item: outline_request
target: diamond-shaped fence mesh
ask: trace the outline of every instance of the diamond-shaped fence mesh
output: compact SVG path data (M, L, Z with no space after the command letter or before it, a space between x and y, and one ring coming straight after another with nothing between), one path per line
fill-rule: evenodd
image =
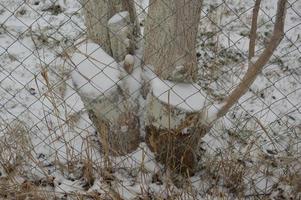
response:
M259 1L219 0L208 1L186 0L181 1L159 0L0 0L0 199L224 199L297 199L301 197L301 1L287 0L283 38L246 93L219 119L217 114L230 94L238 87L244 76L269 45L277 15L277 2L265 0ZM252 18L255 6L258 1L260 5L258 14L254 55L249 59Z

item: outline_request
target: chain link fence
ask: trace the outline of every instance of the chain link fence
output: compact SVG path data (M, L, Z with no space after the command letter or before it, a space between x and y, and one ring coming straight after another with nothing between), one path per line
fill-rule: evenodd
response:
M200 199L299 199L301 190L301 110L301 11L301 1L291 0L287 1L287 12L284 37L268 63L247 92L224 117L215 122L209 133L203 137L196 156L197 165L195 173L190 177L172 174L167 167L155 159L154 145L149 145L145 138L145 123L148 111L147 98L152 90L144 79L142 47L144 40L144 26L150 4L145 0L135 0L136 15L141 33L136 39L135 62L133 70L121 67L126 65L123 60L118 62L106 54L99 46L85 39L88 33L83 13L83 1L73 0L0 0L0 199ZM248 68L248 45L254 1L216 0L203 2L196 47L196 55L198 66L197 85L195 89L202 92L203 98L210 103L221 101L237 86ZM255 55L259 55L267 44L275 22L276 1L262 1L259 12ZM174 85L168 85L178 98L177 107L188 103L194 93L182 96L178 95ZM126 153L114 155L114 151L124 147ZM119 30L110 34L119 36L125 27L121 26ZM155 145L164 146L163 136ZM106 130L113 133L107 136L101 130ZM99 122L98 115L107 120ZM108 146L103 140L112 141ZM99 59L99 55L109 59ZM175 112L174 116L183 114ZM80 73L81 78L76 79Z

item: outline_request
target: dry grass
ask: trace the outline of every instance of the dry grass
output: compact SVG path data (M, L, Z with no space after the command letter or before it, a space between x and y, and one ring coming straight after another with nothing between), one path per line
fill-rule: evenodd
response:
M28 130L26 126L23 122L17 120L9 124L0 124L0 126L3 131L0 137L0 165L3 169L5 174L10 175L15 173L19 173L22 171L22 167L28 160L28 155L32 149L32 145L29 138L29 134Z
M231 148L227 148L224 153L216 156L208 157L203 158L201 163L204 168L198 171L207 175L202 178L204 182L208 181L212 183L210 187L206 192L207 194L220 199L245 198L245 192L249 186L246 178L251 171L259 173L263 171L267 172L271 165L278 166L273 170L288 168L288 173L281 176L274 188L281 191L279 185L288 185L291 191L296 199L301 191L300 181L301 179L297 169L299 164L295 157L276 157L273 159L268 158L264 153L258 154L259 161L251 166L247 166L244 159L240 158ZM9 125L5 124L0 125L3 130L0 140L1 144L0 163L4 173L0 178L0 198L7 199L47 199L63 195L54 191L54 177L47 177L37 180L28 179L24 170L26 165L30 162L34 161L31 154L32 146L29 136L29 130L23 122L15 121ZM62 162L58 159L54 164L64 177L70 177L71 173L75 180L80 180L84 193L63 193L72 199L100 199L104 196L110 199L123 199L118 191L112 189L113 183L122 184L122 181L117 179L114 174L118 169L113 166L114 170L108 176L104 171L103 161L98 162L92 158L93 151L92 142L89 138L84 138L86 148L83 148L83 154L77 157L66 140L66 146L69 150L68 163ZM177 180L166 173L156 172L148 172L141 170L139 174L147 173L160 174L157 179L162 183L166 184L164 193L152 193L148 189L144 189L142 193L138 195L140 199L198 199L194 186L189 180L182 177L177 177ZM243 153L247 160L251 154L252 147L256 147L258 140L251 137L248 143L241 142L247 146ZM101 192L91 191L90 189L98 179L103 179L107 188ZM256 193L251 197L258 198L273 194L274 190L267 190L267 194ZM266 176L271 176L277 174L270 169ZM234 143L241 140L231 137L231 141ZM285 192L279 192L280 197ZM175 185L182 186L175 189ZM143 168L144 163L141 163L141 168ZM235 144L229 144L230 147ZM39 167L36 161L36 167ZM180 182L179 184L174 181Z
M225 158L213 157L205 161L207 162L203 164L205 166L204 173L206 174L205 179L210 183L211 183L208 189L207 193L213 196L226 198L225 197L229 196L225 194L230 194L235 196L239 198L243 197L246 187L244 180L247 170L247 168L243 162L237 158L233 157L231 155Z
M31 152L33 149L29 135L29 131L27 127L22 121L16 120L9 124L1 124L0 126L2 130L0 137L0 170L2 169L0 180L0 195L1 199L8 199L25 200L23 199L41 200L49 198L51 193L51 186L53 186L53 179L43 180L38 180L32 181L27 178L30 172L26 171L28 165L32 160L32 156Z
M27 199L34 200L40 200L53 199L55 196L53 190L54 189L45 183L49 184L52 182L46 183L48 182L44 182L44 184L42 184L38 182L26 181L26 180L21 183L10 182L10 181L5 182L5 186L3 187L2 188L0 184L0 196L4 199L8 199L23 200Z

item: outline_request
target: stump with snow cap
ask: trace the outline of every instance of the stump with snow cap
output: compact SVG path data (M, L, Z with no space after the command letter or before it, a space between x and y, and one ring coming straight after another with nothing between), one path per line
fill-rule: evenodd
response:
M139 105L135 103L136 99L130 99L126 93L125 89L127 88L125 80L120 80L121 73L125 73L118 63L95 43L88 42L80 44L71 59L75 69L72 73L72 78L74 85L84 104L89 114L90 118L98 132L104 153L108 154L109 152L114 155L124 155L133 151L138 147L140 140L139 123L139 119L136 113L138 113Z
M205 93L201 89L197 84L183 83L178 83L160 79L154 74L149 78L152 92L147 96L146 132L146 140L151 150L155 152L157 160L164 163L169 169L178 173L191 175L195 171L197 164L196 154L200 140L207 132L211 121L215 119L216 117L217 110L206 97Z

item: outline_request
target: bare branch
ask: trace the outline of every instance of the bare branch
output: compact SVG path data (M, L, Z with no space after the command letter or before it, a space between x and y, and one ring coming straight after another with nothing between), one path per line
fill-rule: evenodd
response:
M256 33L257 31L257 23L258 15L260 7L261 0L256 0L255 5L253 10L252 23L250 32L249 51L249 55L248 59L251 60L255 53L255 47L257 35Z
M287 0L278 0L277 11L276 16L276 20L271 38L268 44L265 49L259 57L255 63L250 65L248 70L238 86L234 90L226 99L225 101L225 105L222 107L217 116L219 118L225 115L228 111L239 99L239 98L243 96L254 81L259 73L261 73L262 70L264 66L269 60L275 50L278 46L282 39L284 35L284 27L286 11L286 6Z

